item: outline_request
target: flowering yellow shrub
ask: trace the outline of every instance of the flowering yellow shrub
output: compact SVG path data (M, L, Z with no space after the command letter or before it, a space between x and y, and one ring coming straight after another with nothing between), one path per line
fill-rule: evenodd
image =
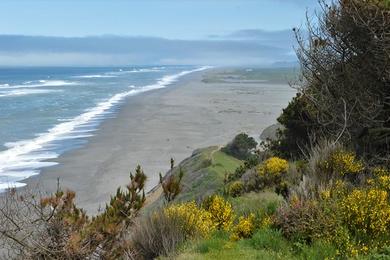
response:
M390 191L390 176L379 176L378 181L379 184L381 188L386 190L389 191Z
M376 177L385 176L390 176L390 171L388 169L381 167L377 167L375 168L374 168L372 172L373 172L373 173Z
M194 201L190 202L174 205L167 207L164 211L167 216L172 217L177 217L183 220L183 227L186 233L191 236L198 234L202 236L206 236L210 234L216 227L215 223L213 221L213 216L207 211L203 209L198 207Z
M230 183L229 189L228 191L230 196L235 197L236 197L242 194L244 190L244 183L243 185L242 181L236 181L231 184Z
M260 176L270 175L274 175L278 176L282 174L283 173L287 172L288 168L288 162L285 160L278 157L272 157L264 161L258 168L258 172Z
M251 214L247 217L245 217L241 216L238 221L237 225L233 227L231 238L232 240L236 241L242 238L249 238L252 236L255 229L255 225L254 222L255 218L254 214Z
M358 233L362 233L373 237L377 237L390 232L390 205L388 199L388 194L386 191L374 188L366 190L362 189L355 189L341 201L341 213L347 226Z
M263 228L268 228L272 226L274 222L272 217L267 215L265 216L264 216L262 220L260 222L260 227Z
M219 229L229 230L231 227L233 223L234 219L234 215L233 211L232 206L229 202L225 201L221 196L215 195L216 196L212 196L205 206L207 211L211 214L211 218L214 225Z
M327 170L332 170L338 173L342 176L346 175L347 174L356 174L361 172L364 170L364 166L362 162L361 161L357 159L355 154L351 152L347 152L342 150L338 150L332 154L328 160L323 163L323 167Z

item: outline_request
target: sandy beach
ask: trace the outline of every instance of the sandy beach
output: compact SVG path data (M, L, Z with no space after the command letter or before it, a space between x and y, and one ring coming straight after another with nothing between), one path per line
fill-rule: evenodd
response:
M201 80L206 76L219 70L208 70L183 77L180 81L164 89L157 90L131 97L122 105L115 117L104 121L94 136L88 139L88 143L82 148L66 153L56 160L60 164L43 170L40 175L27 179L28 187L38 186L46 191L54 191L59 177L61 187L76 191L78 204L92 214L100 207L103 207L118 187L126 185L129 179L129 174L138 164L142 166L148 178L147 185L147 191L157 184L159 172L165 172L169 167L169 161L172 156L178 162L191 155L192 150L212 145L222 145L230 141L237 133L244 132L258 138L263 129L274 123L283 108L296 92L285 83L247 82L212 82L206 83Z

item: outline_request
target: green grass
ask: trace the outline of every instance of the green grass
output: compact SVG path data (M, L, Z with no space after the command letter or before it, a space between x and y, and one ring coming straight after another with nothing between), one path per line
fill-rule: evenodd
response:
M234 172L236 168L242 164L243 162L220 151L219 151L217 147L214 147L201 150L196 159L197 163L191 163L194 165L202 165L202 167L195 168L191 167L184 167L185 174L183 178L183 184L184 188L182 193L178 197L178 201L196 200L215 193L219 191L223 188L223 185L225 174ZM190 163L190 160L183 164Z
M256 232L252 238L234 242L230 240L228 233L219 231L214 234L208 239L187 242L182 248L177 251L175 255L169 257L169 259L176 259L180 260L189 259L197 260L203 259L207 260L226 259L298 259L313 260L331 258L336 256L336 250L331 246L324 243L316 243L311 246L294 244L284 239L279 231L272 229L261 229Z
M192 241L186 244L179 252L176 256L169 257L172 259L177 259L181 260L188 259L195 259L193 260L202 259L208 259L212 260L221 259L235 259L273 259L271 258L280 259L290 259L286 257L283 257L282 253L275 252L268 250L259 250L254 248L250 245L248 243L244 243L244 241L234 242L230 241L229 234L222 232L217 232L208 239L196 241Z
M236 168L242 164L242 161L239 160L220 151L216 151L211 155L212 161L212 165L211 165L207 168L209 171L213 171L220 175L223 177L226 172L233 173L236 169Z
M180 163L179 166L184 170L184 176L182 181L183 189L176 199L176 202L195 200L197 200L206 196L211 195L223 189L225 173L230 173L234 172L236 168L240 166L243 162L220 151L218 146L214 146L194 151L193 155ZM148 206L144 211L147 212L151 211L164 203L161 196L157 201ZM174 175L178 172L179 167L174 168Z
M261 215L274 213L279 204L283 201L283 198L272 191L263 191L258 193L254 192L248 193L236 198L229 198L229 202L232 204L233 208L237 215L247 215L250 213L261 214Z

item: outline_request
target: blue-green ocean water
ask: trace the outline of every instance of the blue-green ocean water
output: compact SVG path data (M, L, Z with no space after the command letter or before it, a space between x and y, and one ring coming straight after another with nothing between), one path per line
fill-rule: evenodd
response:
M205 69L191 66L138 66L140 67L96 68L0 68L0 190L12 187L19 187L24 185L23 180L33 175L39 174L41 168L56 164L54 159L64 152L78 147L86 142L86 138L94 134L102 120L113 116L126 97L161 88L167 87L182 77L190 73Z

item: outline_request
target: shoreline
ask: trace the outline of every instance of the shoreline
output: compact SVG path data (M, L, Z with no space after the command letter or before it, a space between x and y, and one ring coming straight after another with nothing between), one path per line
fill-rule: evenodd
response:
M129 174L139 163L148 177L145 191L148 192L157 185L159 172L164 173L169 169L169 161L172 156L177 163L190 156L195 149L229 142L235 135L242 131L258 137L263 129L273 123L281 110L292 96L292 92L287 85L262 83L253 84L249 83L207 83L201 82L205 73L216 73L217 69L211 69L185 76L166 88L143 93L139 95L128 97L116 112L115 117L104 120L93 137L88 138L86 144L82 147L65 153L55 160L58 165L43 169L39 175L33 176L25 181L28 188L37 187L46 192L54 192L57 186L57 179L60 178L60 186L65 189L70 189L76 192L77 203L89 213L94 213L107 202L118 187L126 185L129 181ZM279 92L285 92L282 98Z

